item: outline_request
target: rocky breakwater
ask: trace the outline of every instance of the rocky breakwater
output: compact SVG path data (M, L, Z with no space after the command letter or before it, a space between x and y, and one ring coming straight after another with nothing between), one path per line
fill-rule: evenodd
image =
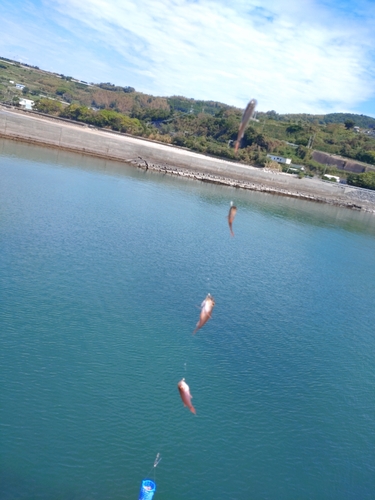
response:
M338 184L331 184L327 185L319 179L299 179L295 176L262 169L260 171L266 174L270 174L268 178L264 178L262 183L258 175L256 181L234 178L240 176L232 172L229 177L212 173L183 168L174 167L164 164L155 164L140 157L128 161L142 169L160 172L168 174L230 187L255 191L290 197L327 204L375 213L375 192L368 190L355 188ZM286 179L277 179L276 176L286 176ZM246 177L243 173L241 177Z
M367 211L375 213L375 193L367 190L360 190L339 184L324 182L319 179L298 178L297 176L268 170L208 156L177 147L102 129L96 129L82 124L0 107L0 137L27 142L128 163L144 169L226 186L286 196Z

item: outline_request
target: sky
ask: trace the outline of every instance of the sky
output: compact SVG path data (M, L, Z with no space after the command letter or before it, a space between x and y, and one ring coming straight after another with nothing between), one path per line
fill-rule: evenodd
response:
M312 113L351 112L375 117L375 0L104 0L2 0L1 15L0 55L92 83L110 82L116 85L134 87L137 91L157 96L180 96L203 100L211 100L243 108L251 98L257 99L259 112L273 110L279 113Z

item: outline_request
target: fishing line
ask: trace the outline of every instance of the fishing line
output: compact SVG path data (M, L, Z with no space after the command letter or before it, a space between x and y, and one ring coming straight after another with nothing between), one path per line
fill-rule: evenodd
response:
M158 452L154 461L153 465L147 474L147 477L150 477L152 470L153 472L153 478L156 483L156 467L158 466L162 459L160 452Z
M176 389L176 404L173 404L173 408L169 409L168 413L165 419L163 419L164 423L160 429L161 433L157 445L157 449L165 452L173 441L173 435L174 423L178 421L180 417L181 411L178 401L178 392ZM162 459L161 452L158 451L152 467L150 469L145 477L153 478L153 480L156 484L156 469ZM182 378L184 381L187 373L187 368L188 360L183 363L184 369ZM190 338L189 342L193 341Z

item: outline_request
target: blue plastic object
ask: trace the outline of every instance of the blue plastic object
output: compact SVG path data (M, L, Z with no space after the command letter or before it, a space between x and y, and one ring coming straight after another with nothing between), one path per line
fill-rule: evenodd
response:
M139 497L139 500L152 500L153 497L156 490L156 484L151 480L146 479L142 481L141 486Z

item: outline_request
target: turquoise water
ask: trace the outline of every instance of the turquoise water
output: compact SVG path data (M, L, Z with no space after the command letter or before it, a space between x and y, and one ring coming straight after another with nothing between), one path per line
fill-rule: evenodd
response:
M375 495L375 265L375 215L194 182L138 170L117 163L0 140L0 499L137 499L141 479L156 474L157 491L154 500L261 499L373 499ZM199 316L199 305L209 291L217 301L212 318L193 338L192 333ZM183 407L176 384L184 376L190 387L197 416ZM238 208L231 239L226 217L232 199ZM152 465L158 451L163 459L154 472Z

